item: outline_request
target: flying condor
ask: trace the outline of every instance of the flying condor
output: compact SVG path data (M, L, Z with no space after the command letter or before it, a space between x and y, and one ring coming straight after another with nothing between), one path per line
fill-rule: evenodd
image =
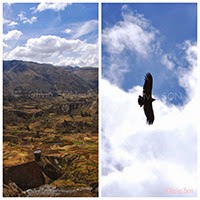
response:
M152 94L153 80L152 75L149 73L147 73L145 77L145 82L143 88L143 96L140 96L139 94L138 101L138 102L141 108L143 105L145 116L146 114L147 122L149 125L153 124L154 120L154 114L152 104L152 102L156 99L152 98Z

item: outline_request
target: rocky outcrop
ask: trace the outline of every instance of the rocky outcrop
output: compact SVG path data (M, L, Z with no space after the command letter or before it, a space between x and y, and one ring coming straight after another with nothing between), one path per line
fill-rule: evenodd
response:
M43 155L41 150L36 150L34 153L35 161L29 162L19 165L7 168L4 168L3 183L3 195L6 197L29 196L29 197L33 196L38 197L45 196L54 197L52 196L69 197L75 197L98 196L98 183L96 182L90 183L88 188L86 185L82 184L79 185L80 188L73 187L68 190L65 188L60 187L60 188L55 185L49 186L48 184L53 182L55 180L59 181L61 177L68 179L67 176L76 176L77 173L73 166L75 161L80 157L77 155L63 157L51 156L47 156ZM67 169L75 171L70 175L70 172L65 170L61 170L63 165L71 166ZM78 177L82 175L85 180L84 173L77 175Z
M11 167L7 170L7 175L10 179L12 181L19 187L23 190L25 190L31 188L35 188L45 184L45 180L41 167L34 161L32 162L30 162L23 164Z
M35 151L34 156L35 156L35 160L38 165L39 166L40 166L42 170L45 174L45 175L51 179L55 180L61 177L62 175L62 174L58 168L45 156L42 155L41 151Z
M62 174L59 170L48 158L43 155L42 154L40 150L34 152L35 157L35 161L30 162L23 164L15 166L9 168L4 170L3 183L4 181L4 190L5 196L16 196L16 195L19 191L20 190L25 190L39 187L40 186L46 184L51 180L55 180L61 177L63 175Z

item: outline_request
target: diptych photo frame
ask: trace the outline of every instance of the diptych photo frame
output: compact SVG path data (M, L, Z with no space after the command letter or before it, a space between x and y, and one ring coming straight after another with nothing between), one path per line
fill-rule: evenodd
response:
M199 1L147 1L143 2L134 0L125 2L119 1L38 1L14 1L3 0L0 4L1 14L1 50L2 70L1 74L2 94L1 102L2 152L2 197L31 197L38 198L42 197L101 198L156 198L160 199L173 197L184 198L199 198L199 125L198 121L200 79L198 30L199 18Z

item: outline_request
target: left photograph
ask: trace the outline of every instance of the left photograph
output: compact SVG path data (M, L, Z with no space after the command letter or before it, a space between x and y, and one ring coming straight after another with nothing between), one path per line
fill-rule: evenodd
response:
M3 197L98 197L98 56L98 3L93 3L3 3L3 10Z

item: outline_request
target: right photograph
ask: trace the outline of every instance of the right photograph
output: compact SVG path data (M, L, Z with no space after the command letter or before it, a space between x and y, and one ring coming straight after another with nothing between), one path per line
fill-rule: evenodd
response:
M101 197L197 197L197 132L198 120L196 116L199 99L199 66L197 66L197 3L102 3L102 55L101 102L101 133L101 192Z

